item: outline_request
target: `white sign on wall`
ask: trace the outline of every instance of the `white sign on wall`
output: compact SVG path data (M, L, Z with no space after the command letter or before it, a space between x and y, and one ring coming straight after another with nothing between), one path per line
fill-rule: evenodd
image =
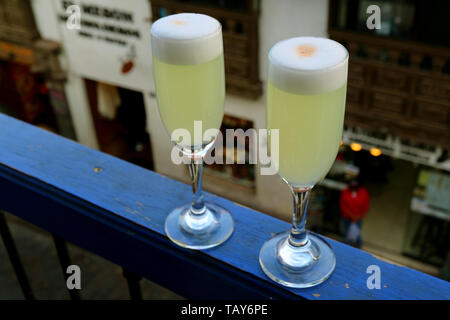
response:
M151 46L150 42L151 10L148 0L54 0L62 32L65 52L68 58L71 71L84 77L141 91L149 91L153 85L151 63ZM79 28L68 28L67 22L71 14L79 14ZM79 10L67 9L72 6L78 6Z

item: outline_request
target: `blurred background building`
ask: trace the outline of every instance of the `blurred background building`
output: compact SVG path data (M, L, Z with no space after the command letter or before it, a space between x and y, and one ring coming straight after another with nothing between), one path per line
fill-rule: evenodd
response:
M424 2L417 1L315 0L129 0L3 0L0 4L0 111L100 150L181 181L189 181L187 167L174 165L169 159L172 146L159 117L152 74L150 32L151 23L162 16L182 12L204 13L217 18L222 24L224 45L227 93L222 129L265 128L265 109L264 86L267 70L267 51L279 40L295 36L331 37L347 47L350 57L345 126L339 155L328 176L312 194L309 227L331 237L343 240L339 203L340 192L355 176L369 191L372 204L362 227L363 249L383 258L448 279L449 247L450 187L448 150L450 146L450 23L450 2L443 0ZM259 165L212 165L205 167L204 186L206 190L288 221L291 214L291 201L288 189L278 176L260 176ZM374 4L381 8L381 29L369 30L366 25L368 6ZM67 20L73 13L69 7L74 4L80 7L80 29L68 27ZM246 150L256 147L247 140Z

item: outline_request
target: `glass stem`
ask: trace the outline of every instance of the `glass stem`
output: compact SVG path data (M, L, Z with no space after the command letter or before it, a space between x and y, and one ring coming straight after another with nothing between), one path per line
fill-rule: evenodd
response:
M204 213L206 209L205 207L203 194L202 191L202 180L203 162L203 158L192 158L189 166L189 170L192 181L193 196L192 200L191 209L191 213L195 215L200 215Z
M312 187L300 188L290 187L293 195L293 205L294 209L293 216L293 222L292 226L288 240L291 245L296 247L305 245L308 240L308 236L306 232L306 214L308 207L309 199L309 195Z

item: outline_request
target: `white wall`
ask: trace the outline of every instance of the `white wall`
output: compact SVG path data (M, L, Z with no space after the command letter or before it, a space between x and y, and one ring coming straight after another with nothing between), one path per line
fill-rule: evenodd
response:
M261 0L261 6L259 30L259 47L260 73L261 79L266 79L267 69L267 54L270 48L277 42L284 39L297 36L309 36L328 37L327 27L328 23L328 0Z
M57 17L54 11L54 4L52 0L31 0L31 4L33 11L38 30L43 38L51 40L60 41L61 39Z
M67 80L64 84L65 92L69 108L73 122L76 136L79 142L89 147L98 149L98 144L94 126L87 97L83 79L72 72L67 66L67 62L63 46L63 52L60 56L60 62L63 68L67 73ZM57 41L63 45L62 38L53 0L32 0L31 4L37 27L42 38Z

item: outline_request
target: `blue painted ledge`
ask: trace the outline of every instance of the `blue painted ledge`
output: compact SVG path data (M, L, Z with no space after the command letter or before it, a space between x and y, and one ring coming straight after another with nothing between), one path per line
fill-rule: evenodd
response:
M189 201L191 197L191 187L181 183L32 126L4 115L0 114L0 204L1 208L129 269L188 298L199 299L418 299L450 299L450 283L408 268L386 263L367 253L332 240L328 240L337 257L337 266L331 277L321 285L307 289L289 289L272 282L263 274L258 262L258 254L263 242L273 234L288 229L290 224L241 206L212 194L206 194L206 198L217 202L232 212L235 220L235 232L229 240L219 247L203 251L191 251L174 246L166 237L163 229L165 217L170 210ZM366 283L368 276L366 270L369 265L378 265L381 270L381 289L368 290ZM102 168L100 172L93 171L95 167Z

